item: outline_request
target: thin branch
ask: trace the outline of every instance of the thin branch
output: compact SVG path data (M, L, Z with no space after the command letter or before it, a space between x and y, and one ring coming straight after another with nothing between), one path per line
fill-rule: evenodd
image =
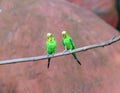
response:
M48 56L46 55L33 57L21 58L16 59L6 60L0 61L0 65L11 64L15 63L28 62L33 61L42 60L46 59L51 58L62 56L71 54L72 53L80 52L92 49L99 47L102 47L107 46L111 44L120 40L120 36L116 37L114 37L111 39L107 41L95 44L87 46L81 47L82 48L77 48L73 50L65 52L66 53L60 52L53 55L55 56Z

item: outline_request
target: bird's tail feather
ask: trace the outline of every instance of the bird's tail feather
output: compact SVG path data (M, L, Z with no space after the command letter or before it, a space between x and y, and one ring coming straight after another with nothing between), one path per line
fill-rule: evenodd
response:
M50 65L50 62L51 58L48 58L48 69Z
M80 61L77 59L77 62L81 65L82 65Z
M75 53L72 53L73 56L76 61L81 65L82 65L80 61L78 59Z

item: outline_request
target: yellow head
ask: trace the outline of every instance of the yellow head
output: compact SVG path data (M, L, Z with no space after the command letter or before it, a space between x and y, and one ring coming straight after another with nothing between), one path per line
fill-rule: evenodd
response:
M67 32L66 31L62 31L62 37L65 38L67 37Z
M47 33L47 40L50 41L52 40L52 33Z

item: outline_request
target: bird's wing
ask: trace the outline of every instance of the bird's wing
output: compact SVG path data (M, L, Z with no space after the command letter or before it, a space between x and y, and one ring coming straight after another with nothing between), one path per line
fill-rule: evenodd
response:
M70 38L71 46L72 44L73 49L75 49L75 46L73 42L72 38Z

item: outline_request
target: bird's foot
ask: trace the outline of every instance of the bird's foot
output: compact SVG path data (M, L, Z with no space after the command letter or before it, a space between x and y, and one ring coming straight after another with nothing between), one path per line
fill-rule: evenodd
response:
M54 55L54 53L50 55L53 57Z
M47 57L51 56L49 55L51 54L47 54Z
M63 54L69 50L64 49L66 50L63 51Z
M72 50L69 50L70 54Z
M47 57L53 57L54 56L54 52L53 54L47 54Z

